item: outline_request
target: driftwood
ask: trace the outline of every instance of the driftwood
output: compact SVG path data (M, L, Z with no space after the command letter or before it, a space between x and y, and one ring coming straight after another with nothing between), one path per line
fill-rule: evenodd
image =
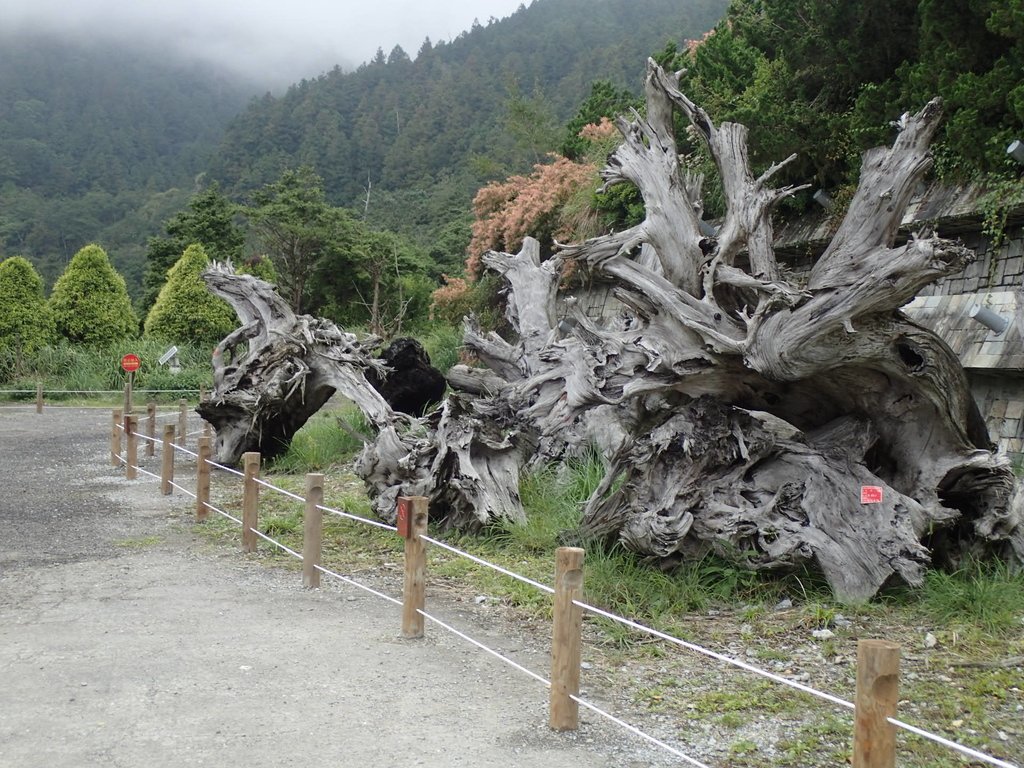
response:
M719 125L678 90L678 78L649 62L646 80L647 115L617 121L624 140L603 173L606 184L635 183L645 199L647 218L634 228L563 248L546 261L530 238L518 254L490 252L483 261L507 282L507 317L517 336L509 341L466 320L464 343L481 365L456 367L447 375L454 392L423 420L402 418L363 391L368 360L355 340L337 342L343 353L332 352L337 328L299 343L312 319L288 317L279 307L262 320L292 340L285 356L253 322L266 309L251 309L232 344L249 340L248 373L222 368L216 393L226 405L244 375L293 395L301 377L310 406L321 400L321 388L344 389L380 430L357 464L381 518L392 519L397 494L427 495L433 520L465 530L523 516L517 490L523 470L597 449L608 463L605 481L583 509L581 532L586 539L613 542L667 564L713 552L753 569L786 569L808 562L820 568L841 600L865 601L893 576L916 585L929 565L955 563L968 552L1024 561L1024 504L1006 458L994 453L958 358L934 333L911 322L899 309L925 285L964 268L975 256L961 245L923 232L897 245L897 229L912 191L931 165L928 146L942 113L937 100L901 122L894 146L865 154L859 188L830 244L803 283L784 276L772 249L772 209L796 188L772 189L768 183L784 162L755 178L748 162L744 126ZM701 180L682 168L673 133L673 113L682 112L711 151L721 178L728 209L715 237L702 234ZM555 305L562 265L570 257L613 282L625 310L615 322L599 326L572 305L561 322ZM262 355L282 366L297 353L306 369L264 370ZM309 357L348 371L342 384ZM865 486L882 489L877 503L861 503ZM242 299L211 282L211 288L237 306Z
M338 391L356 403L376 427L384 427L398 418L365 377L366 370L382 371L382 364L371 355L376 339L359 340L354 334L344 332L328 321L294 313L272 285L252 276L235 274L230 265L215 264L203 274L209 290L232 305L242 324L216 347L213 353L214 386L209 398L198 406L197 412L216 429L215 460L226 465L236 465L245 451L258 451L267 459L285 451L294 433Z

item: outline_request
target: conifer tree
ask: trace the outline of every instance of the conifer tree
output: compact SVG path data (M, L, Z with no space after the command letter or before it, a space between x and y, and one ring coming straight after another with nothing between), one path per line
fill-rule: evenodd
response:
M20 256L9 258L0 263L0 349L10 349L19 355L33 352L53 342L56 334L53 316L44 296L42 278L28 260Z
M186 342L209 346L216 345L238 325L234 310L225 302L209 292L201 275L210 261L202 245L194 244L189 246L168 272L167 279L145 321L143 334L149 338L155 338L177 343Z
M74 343L98 345L136 336L138 327L138 322L127 291L124 278L113 268L105 251L97 244L90 244L78 251L54 286L49 302L59 335Z

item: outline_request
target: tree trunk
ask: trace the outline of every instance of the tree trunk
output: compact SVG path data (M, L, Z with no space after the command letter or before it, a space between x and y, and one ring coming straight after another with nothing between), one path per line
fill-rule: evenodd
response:
M795 188L773 190L767 185L781 163L755 179L748 164L745 127L727 123L720 126L677 90L678 80L650 62L647 77L648 118L617 122L625 140L603 173L608 184L628 181L640 187L648 217L635 228L564 248L552 261L540 265L530 241L520 255L490 254L485 261L509 281L509 319L521 336L515 346L468 331L466 341L491 373L457 370L449 377L489 403L506 402L503 424L514 425L524 444L505 449L524 465L575 453L593 440L608 458L607 480L585 507L582 528L585 537L618 541L635 552L672 562L713 551L749 568L789 568L808 561L818 565L841 600L868 600L892 574L914 585L933 561L956 561L965 553L987 550L1024 560L1024 525L1007 459L994 454L958 359L935 334L910 322L898 310L926 284L963 269L975 256L958 244L922 234L896 247L896 231L913 189L931 164L927 149L942 112L937 100L903 122L893 148L866 153L858 190L838 231L804 285L783 280L772 248L771 210ZM564 258L575 258L614 280L630 316L617 327L599 327L574 310L568 335L553 326L553 275ZM720 173L728 209L716 239L701 236L699 186L680 166L671 123L674 109L682 112L707 144ZM861 499L865 487L881 489L880 499Z

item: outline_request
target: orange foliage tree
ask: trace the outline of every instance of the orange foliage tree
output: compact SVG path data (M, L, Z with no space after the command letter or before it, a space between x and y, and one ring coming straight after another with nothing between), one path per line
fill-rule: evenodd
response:
M489 184L478 191L473 204L475 216L467 264L467 274L475 278L479 273L481 255L489 250L516 251L521 247L524 237L531 235L550 247L553 240L568 240L573 234L572 222L561 214L565 204L590 182L596 187L598 177L596 164L576 162L560 156L553 156L554 160L549 164L537 164L529 176L515 175L504 181Z

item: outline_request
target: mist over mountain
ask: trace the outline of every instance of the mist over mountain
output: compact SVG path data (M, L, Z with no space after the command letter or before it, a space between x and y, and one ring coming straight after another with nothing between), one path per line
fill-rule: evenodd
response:
M475 18L505 17L514 11L521 0L379 0L373 3L337 2L333 0L291 0L287 3L265 0L176 0L172 3L137 2L128 3L118 0L4 0L2 16L2 29L12 36L48 36L74 45L86 40L117 48L133 43L163 57L205 64L258 85L260 90L281 90L303 78L315 77L338 66L347 71L372 58L377 47L418 46L425 36L448 40L469 27Z
M503 19L491 18L446 41L421 41L416 52L397 46L350 71L341 62L272 96L263 64L239 73L211 56L194 55L194 39L217 41L216 27L200 39L168 18L163 43L149 29L163 18L154 12L139 22L139 13L90 20L77 37L67 34L86 7L113 6L105 0L69 6L59 23L43 28L29 17L0 31L0 217L0 257L24 255L35 263L49 285L74 253L90 241L104 245L135 296L141 282L147 241L205 183L216 179L238 201L285 170L308 163L322 176L332 203L363 207L372 223L413 234L422 245L457 218L464 227L473 191L482 183L542 159L540 145L528 146L508 128L510 103L535 108L544 128L561 129L598 79L638 92L645 59L669 43L699 37L724 13L726 0L536 0ZM273 62L271 49L255 54ZM105 21L117 30L99 31ZM134 30L139 39L124 40Z
M328 195L337 205L365 205L380 224L427 238L444 217L438 208L412 206L412 198L428 197L467 208L472 191L489 180L529 169L549 149L510 128L512 107L531 109L534 126L519 126L519 131L541 133L545 123L561 130L599 79L639 94L646 59L667 45L701 37L725 12L725 0L540 0L518 10L507 19L473 27L449 43L425 41L415 53L396 47L350 73L338 68L315 79L301 81L279 97L262 97L230 124L223 143L210 163L210 175L237 197L274 180L286 169L309 164L323 178Z
M141 258L147 236L186 202L226 126L255 92L251 85L229 78L208 65L177 62L136 46L111 47L95 42L73 44L50 35L0 37L0 147L0 255L24 255L34 261L50 284L76 250L93 239L116 245L111 254L131 285L141 279Z

